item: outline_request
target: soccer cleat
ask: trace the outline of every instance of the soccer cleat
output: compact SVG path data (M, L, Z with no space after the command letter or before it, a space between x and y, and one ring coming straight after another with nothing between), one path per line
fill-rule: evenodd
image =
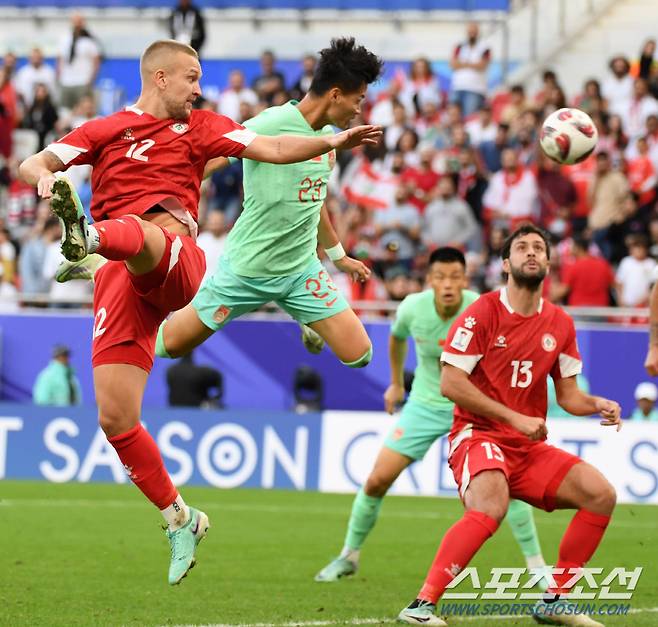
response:
M57 269L55 276L55 280L60 283L64 283L73 280L86 280L93 281L96 271L106 263L107 259L95 253L92 253L81 260L73 262L66 260L61 263Z
M550 603L538 602L533 609L532 617L538 624L553 625L561 625L575 627L605 627L602 623L596 621L584 614L569 614L556 612L557 607L564 604L563 600Z
M397 622L406 624L425 625L440 627L448 627L448 624L442 619L435 615L436 605L427 601L415 601L409 606L401 611L397 618Z
M325 583L338 581L341 578L355 574L358 568L358 564L343 557L337 557L326 566L315 576L314 580L317 582L321 582Z
M50 200L50 208L60 221L62 226L62 239L61 250L65 258L73 262L82 260L88 253L86 237L87 221L81 202L73 186L67 178L61 177L54 182L52 189L52 196Z
M177 585L187 574L190 569L194 567L196 561L195 556L195 550L197 545L205 536L210 525L207 515L199 510L190 507L190 520L182 527L174 531L166 531L171 547L171 559L168 576L169 585Z
M323 350L325 343L324 339L316 332L308 326L304 324L299 324L302 332L302 341L306 349L313 354L318 354Z

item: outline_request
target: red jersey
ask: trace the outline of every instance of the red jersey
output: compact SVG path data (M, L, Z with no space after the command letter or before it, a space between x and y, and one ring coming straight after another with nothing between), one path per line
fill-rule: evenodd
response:
M588 256L577 259L564 270L563 281L569 288L567 303L570 306L597 306L606 307L610 305L610 290L614 283L615 276L611 266L604 258L588 255Z
M485 294L467 308L452 325L445 343L441 361L457 367L469 373L471 382L485 395L525 415L537 417L546 416L547 404L547 375L552 376L554 380L575 376L583 370L577 346L575 329L572 319L559 307L542 300L538 312L531 316L522 316L514 312L507 297L507 290L502 290ZM455 405L452 438L462 431L467 438L472 429L493 432L504 437L513 445L523 446L531 440L507 424L495 419L477 415Z
M164 200L166 208L185 209L197 221L201 182L206 162L215 157L239 156L257 135L228 118L207 110L194 110L186 121L170 119L158 119L134 107L128 107L123 111L87 122L48 147L66 166L89 164L93 166L91 182L92 194L91 212L95 221L131 214L141 215Z

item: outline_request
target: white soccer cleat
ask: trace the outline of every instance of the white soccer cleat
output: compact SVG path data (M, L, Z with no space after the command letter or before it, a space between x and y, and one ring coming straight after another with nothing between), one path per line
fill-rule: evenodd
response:
M67 260L63 261L57 269L55 276L55 280L60 283L64 283L73 280L86 280L93 281L95 274L107 261L103 256L93 253L88 255L81 260L72 262Z
M435 615L436 605L427 601L420 601L416 600L409 606L401 611L397 618L397 622L401 623L417 625L427 625L435 627L448 627L448 624L442 619Z
M318 354L323 350L325 343L324 339L316 332L308 326L304 324L299 324L302 332L302 341L306 349L313 354Z

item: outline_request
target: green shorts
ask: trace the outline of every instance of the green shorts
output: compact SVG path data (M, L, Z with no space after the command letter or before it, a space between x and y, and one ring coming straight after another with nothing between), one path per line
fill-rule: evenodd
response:
M293 317L298 322L306 324L325 319L341 312L350 307L345 298L334 284L328 272L316 257L303 272L286 276L269 278L265 277L254 278L238 275L233 272L227 259L222 257L219 261L217 270L205 280L192 301L193 306L202 322L211 329L218 330L231 320L273 301Z
M408 399L403 407L399 419L385 440L384 446L412 459L421 460L435 441L451 431L453 420L453 409L435 409Z

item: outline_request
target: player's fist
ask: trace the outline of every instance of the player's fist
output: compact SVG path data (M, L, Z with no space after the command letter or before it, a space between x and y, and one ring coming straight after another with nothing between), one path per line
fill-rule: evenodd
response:
M510 423L514 428L522 433L532 440L541 440L545 438L547 434L546 422L544 418L527 416L519 414Z
M39 196L44 199L49 199L52 195L52 187L54 183L57 179L54 173L48 172L40 176L37 183L37 191Z
M615 401L599 397L596 397L596 409L603 419L600 424L604 426L616 426L618 431L622 428L621 413L621 406Z
M377 144L382 136L382 127L373 125L362 125L341 132L334 135L331 141L334 149L351 149L363 144Z
M644 365L647 371L650 376L658 376L658 345L652 344L649 348L647 354Z
M385 409L387 413L392 414L395 412L396 406L400 404L404 401L405 391L403 386L398 384L389 385L384 394Z
M370 277L371 273L370 269L361 261L345 256L340 259L333 262L337 269L347 274L355 281L359 281L364 282Z

